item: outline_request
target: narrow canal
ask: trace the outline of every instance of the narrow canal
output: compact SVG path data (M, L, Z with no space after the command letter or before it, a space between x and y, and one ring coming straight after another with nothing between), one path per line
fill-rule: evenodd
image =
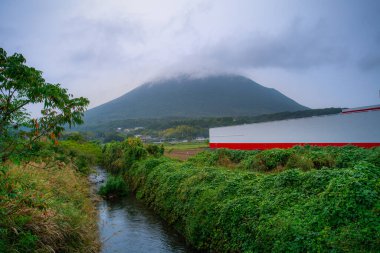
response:
M181 236L163 220L149 209L140 201L133 196L129 196L125 198L111 201L102 199L98 204L99 218L98 224L103 253L120 252L128 252L132 253L137 252L142 253L147 252L151 253L156 252L193 252L186 245L183 237ZM98 168L96 173L90 176L90 180L94 183L96 191L107 179L107 175L104 170Z

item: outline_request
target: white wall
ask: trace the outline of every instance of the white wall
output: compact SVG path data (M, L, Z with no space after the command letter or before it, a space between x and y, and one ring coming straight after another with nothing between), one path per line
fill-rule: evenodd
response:
M210 143L274 143L278 142L293 143L357 143L361 142L380 143L380 110L373 111L322 116L260 123L242 125L226 127L214 128L210 128Z

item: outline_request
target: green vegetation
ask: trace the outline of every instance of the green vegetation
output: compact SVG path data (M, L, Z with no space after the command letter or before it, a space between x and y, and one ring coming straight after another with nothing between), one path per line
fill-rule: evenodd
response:
M184 143L173 143L175 144L168 143L164 143L165 150L185 150L192 149L207 148L209 147L208 143L204 142L188 142Z
M55 147L56 152L62 153L61 154L58 159L66 162L71 159L71 161L75 166L78 171L87 174L90 172L92 167L100 163L102 154L100 145L96 143L90 142L78 142L69 140L67 141L62 141L59 146Z
M203 152L194 157L190 158L189 162L193 164L209 166L224 166L227 164L240 169L261 172L279 172L287 169L298 168L305 171L313 169L348 168L355 166L359 162L367 162L377 167L380 167L380 148L367 149L359 148L354 146L336 147L320 147L306 146L304 147L299 146L289 149L272 149L261 151L243 151L223 149L219 149L212 152Z
M51 84L44 81L41 71L25 65L26 59L20 54L9 55L0 47L0 252L98 252L99 248L96 218L96 211L90 197L90 189L87 178L91 166L98 162L101 154L101 148L96 143L88 143L81 139L73 139L57 144L65 125L72 126L83 123L82 116L89 102L85 97L75 98L58 84ZM41 106L41 116L33 119L27 108L31 105Z
M155 157L159 157L163 155L165 150L164 145L160 144L162 145L150 144L146 144L145 147L148 153L149 154Z
M128 169L137 161L141 160L146 157L148 153L143 144L141 140L137 138L129 138L122 142L115 142L109 143L103 146L103 156L102 165L109 171L114 174L119 174L124 172Z
M185 162L181 162L162 157L158 158L151 157L135 160L129 168L120 172L127 178L128 186L132 191L184 235L188 242L198 249L217 252L378 252L380 245L380 220L379 216L380 196L380 148L366 149L348 146L343 148L331 147L297 147L285 150L277 149L261 151L241 151L227 150L205 151Z
M188 241L197 248L214 251L273 252L301 252L310 251L361 252L370 251L375 252L380 248L379 219L378 215L379 195L377 187L379 176L378 168L368 163L359 163L354 168L314 170L303 172L298 169L290 169L280 173L266 175L243 171L231 171L221 168L197 166L164 161L155 161L156 166L152 167L153 162L149 160L131 170L129 174L132 189L164 218L184 234Z
M99 194L105 197L121 197L130 193L129 187L123 177L123 176L137 161L141 161L147 157L151 157L160 158L164 153L164 145L146 144L145 146L139 138L129 138L121 142L112 142L104 145L102 151L102 164L112 175L107 180L106 184L99 189Z
M197 136L197 134L199 131L200 130L196 128L191 126L185 125L181 125L173 128L169 128L164 130L159 133L159 135L166 139L170 139L173 138L181 140L188 139L186 140L190 140L194 138L194 136Z
M100 153L100 147L96 150L92 144L74 144L69 141L60 146L56 146L46 143L39 143L39 150L35 150L34 155L29 157L25 157L16 164L9 162L1 164L0 189L0 252L98 252L99 248L97 229L97 214L90 197L90 187L87 180L87 169L94 161L82 157L93 157ZM78 146L91 147L92 151L86 155L82 149L79 153L73 152ZM82 165L77 166L78 162Z
M61 88L59 84L54 84L46 83L42 76L42 72L25 65L26 59L20 54L16 54L8 56L4 49L0 48L0 160L5 161L12 155L23 155L28 152L36 142L42 138L50 138L54 143L63 131L66 124L70 126L83 123L82 116L89 102L86 98L72 98L73 96L67 92L67 89ZM42 108L40 118L32 118L25 106L34 104L40 104Z
M109 176L105 185L102 185L99 190L99 194L102 196L107 197L120 197L128 195L130 192L128 188L128 186L122 176L118 175L119 176Z

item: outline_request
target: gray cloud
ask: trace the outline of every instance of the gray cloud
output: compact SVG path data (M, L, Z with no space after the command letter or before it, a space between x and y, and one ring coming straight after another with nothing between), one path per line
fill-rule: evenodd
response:
M375 70L379 70L380 68L380 33L378 33L372 41L373 41L373 46L369 47L369 52L368 52L358 60L358 65L362 70L366 71Z
M374 52L373 54L363 57L358 63L360 68L366 71L375 70L380 70L380 55L378 52Z
M239 66L245 68L249 67L262 68L272 67L290 69L302 69L315 67L323 65L340 64L347 60L348 56L348 52L345 48L334 43L327 31L325 23L319 22L311 27L304 27L301 20L297 20L290 25L288 29L279 34L271 35L260 33L257 34L253 33L233 38L226 39L214 48L211 48L209 56L220 61L223 65L227 65Z
M76 63L89 62L94 61L101 66L102 65L124 59L128 56L133 58L133 53L129 52L127 46L130 45L135 48L135 44L144 44L144 39L143 28L138 24L126 19L102 20L93 20L77 17L68 21L67 24L68 29L60 35L65 44L71 45L71 47L67 48L71 52L67 55L69 62Z
M45 0L17 1L4 0L0 2L0 40L7 51L23 53L30 64L44 71L50 82L61 82L74 93L89 97L93 107L118 96L151 79L189 73L200 75L220 73L243 73L279 89L285 93L297 90L293 95L293 99L303 98L312 88L338 94L337 90L351 90L355 100L358 93L370 92L378 78L380 43L370 39L379 31L379 18L376 1L372 1L372 5L342 1L302 1L298 0L280 1L240 0L236 1L222 0L191 0L133 1L124 0L106 1L74 0L58 2ZM326 105L336 105L340 99L332 99ZM315 104L324 104L311 97Z

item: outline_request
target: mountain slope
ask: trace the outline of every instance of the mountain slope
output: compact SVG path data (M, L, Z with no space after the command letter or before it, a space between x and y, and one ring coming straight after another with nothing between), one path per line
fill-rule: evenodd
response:
M90 110L86 112L85 117L86 121L91 123L132 118L152 118L175 117L209 117L232 116L250 116L287 111L295 111L308 109L274 89L264 87L245 77L233 75L223 75L203 78L180 77L162 81L147 83L116 99Z

